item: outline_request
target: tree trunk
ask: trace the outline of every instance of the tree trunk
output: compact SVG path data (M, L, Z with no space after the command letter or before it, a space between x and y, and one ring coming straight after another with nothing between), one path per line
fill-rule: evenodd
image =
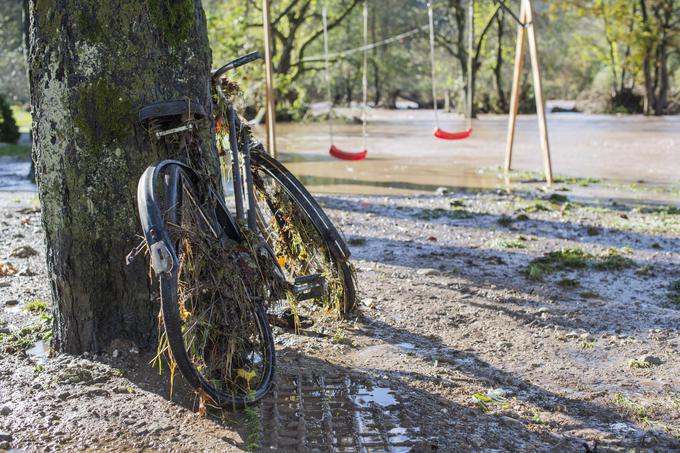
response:
M103 2L96 0L29 0L27 7L29 25L28 52L34 139L33 149L47 251L47 262L54 301L54 345L57 350L73 353L104 350L115 339L132 340L143 348L151 345L155 337L156 297L143 258L126 267L125 256L141 238L135 198L138 177L148 165L168 155L166 150L152 149L147 132L137 122L137 111L146 104L164 100L193 98L211 112L209 84L210 57L205 20L200 0L114 0Z
M504 62L503 57L503 37L505 29L504 24L504 13L502 12L496 16L497 26L497 33L496 62L494 66L494 73L498 99L496 109L499 112L506 112L508 109L508 105L502 79L502 67Z

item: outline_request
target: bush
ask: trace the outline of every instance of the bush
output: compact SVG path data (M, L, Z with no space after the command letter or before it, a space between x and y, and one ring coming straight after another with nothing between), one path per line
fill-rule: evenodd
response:
M20 133L10 107L4 97L0 95L0 142L12 143L13 144L17 142L20 136Z

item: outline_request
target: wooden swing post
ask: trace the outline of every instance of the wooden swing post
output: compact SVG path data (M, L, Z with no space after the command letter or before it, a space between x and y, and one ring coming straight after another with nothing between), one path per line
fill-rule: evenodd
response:
M530 0L521 0L515 59L509 116L504 170L507 174L511 171L513 146L514 142L517 116L519 108L519 100L521 93L521 83L525 43L528 39L532 71L538 122L546 181L548 185L552 185L553 177L544 101L538 54L538 50L532 5Z
M263 19L265 66L266 100L266 114L267 148L272 157L277 158L278 154L276 146L275 109L275 100L273 74L272 51L271 23L270 10L270 0L263 0Z

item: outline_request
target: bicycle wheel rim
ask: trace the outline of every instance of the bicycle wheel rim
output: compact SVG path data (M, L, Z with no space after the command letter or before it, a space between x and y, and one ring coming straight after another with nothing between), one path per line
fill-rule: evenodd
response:
M214 261L214 256L227 253L215 234L220 228L217 218L210 213L214 206L200 206L204 195L182 175L180 169L171 169L166 180L163 217L180 264L171 273L161 277L161 295L165 332L171 356L186 379L195 389L200 390L218 406L238 408L259 400L267 393L272 384L275 364L273 339L262 303L255 301L248 302L242 298L234 299L233 293L239 277L214 281L216 273L228 273L230 268L220 261ZM231 241L227 250L239 248L241 244ZM215 271L202 262L206 257L211 259L207 263L218 267ZM208 230L211 234L201 234L200 230Z

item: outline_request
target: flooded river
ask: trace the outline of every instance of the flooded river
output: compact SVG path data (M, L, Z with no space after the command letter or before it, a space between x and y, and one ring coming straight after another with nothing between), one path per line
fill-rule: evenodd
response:
M329 141L327 123L278 124L278 138L280 157L313 191L339 193L378 193L387 194L431 192L440 187L471 189L499 187L502 183L496 170L503 162L506 137L507 117L500 115L483 115L473 123L474 132L468 140L444 141L433 137L433 112L424 110L390 111L376 110L369 113L368 159L360 162L337 161L328 155ZM625 183L643 182L670 187L680 183L680 116L670 117L617 116L561 113L547 115L554 171L555 175L598 178ZM536 116L520 116L518 123L513 167L518 170L540 170L542 165ZM28 163L2 158L0 162L0 190L30 190L31 186L25 178L29 169ZM336 128L335 146L348 151L360 150L361 144L361 124L338 124ZM463 118L444 114L441 127L448 131L464 130ZM265 133L259 127L257 134Z
M501 185L497 171L487 171L503 165L507 127L507 116L483 115L473 123L474 132L468 140L444 141L433 137L433 111L373 111L370 116L367 160L360 162L339 161L328 157L329 142L327 124L281 124L278 128L280 154L290 169L316 191L348 193L379 193L430 192L441 186L452 188L487 188ZM618 116L561 113L547 115L554 175L597 178L626 183L641 181L662 185L674 185L680 183L680 117L647 118L640 116ZM527 115L518 119L513 168L519 170L542 170L542 165L536 116ZM355 151L361 149L361 125L337 125L335 144L343 150ZM464 130L464 121L461 117L449 116L442 123L442 128L448 131Z

